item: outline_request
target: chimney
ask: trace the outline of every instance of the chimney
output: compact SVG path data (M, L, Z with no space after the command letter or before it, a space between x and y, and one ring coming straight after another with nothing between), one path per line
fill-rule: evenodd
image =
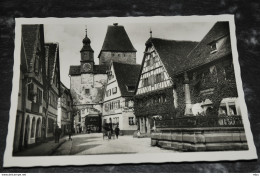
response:
M118 26L118 23L113 23L114 26Z

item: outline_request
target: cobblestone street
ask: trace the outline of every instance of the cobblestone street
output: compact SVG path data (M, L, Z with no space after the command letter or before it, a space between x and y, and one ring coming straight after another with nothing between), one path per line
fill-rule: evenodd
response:
M119 139L112 139L108 140L106 137L103 141L103 137L101 133L96 133L92 134L82 134L71 137L74 139L72 141L68 141L68 140L64 143L55 151L53 155L81 155L104 154L122 154L145 153L158 153L177 152L175 151L162 149L158 147L153 147L150 145L151 139L149 138L134 138L131 136L119 136Z

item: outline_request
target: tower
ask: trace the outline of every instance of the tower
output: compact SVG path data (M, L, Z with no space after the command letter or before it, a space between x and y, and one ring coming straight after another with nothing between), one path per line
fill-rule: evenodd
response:
M132 44L130 39L124 27L125 26L118 25L118 23L114 23L113 25L109 25L107 29L107 31L103 44L102 48L98 56L100 65L109 65L111 61L114 61L122 63L132 64L136 64L136 50Z
M82 49L80 50L81 56L81 67L80 69L81 73L91 73L93 72L94 60L94 52L90 45L91 44L91 40L88 38L87 34L87 30L86 28L86 33L85 37L82 41L83 45Z

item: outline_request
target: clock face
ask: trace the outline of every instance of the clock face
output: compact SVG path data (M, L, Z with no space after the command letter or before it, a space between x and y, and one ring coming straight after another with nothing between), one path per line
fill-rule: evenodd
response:
M83 70L87 72L91 70L91 64L90 63L86 63L84 64L83 65Z

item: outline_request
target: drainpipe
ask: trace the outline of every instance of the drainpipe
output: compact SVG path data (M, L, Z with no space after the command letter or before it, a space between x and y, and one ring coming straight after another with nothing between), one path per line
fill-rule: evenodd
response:
M185 111L185 115L193 115L191 108L192 108L191 102L190 89L189 84L189 80L187 72L185 72L184 75L184 81L185 97L185 105L186 103Z

